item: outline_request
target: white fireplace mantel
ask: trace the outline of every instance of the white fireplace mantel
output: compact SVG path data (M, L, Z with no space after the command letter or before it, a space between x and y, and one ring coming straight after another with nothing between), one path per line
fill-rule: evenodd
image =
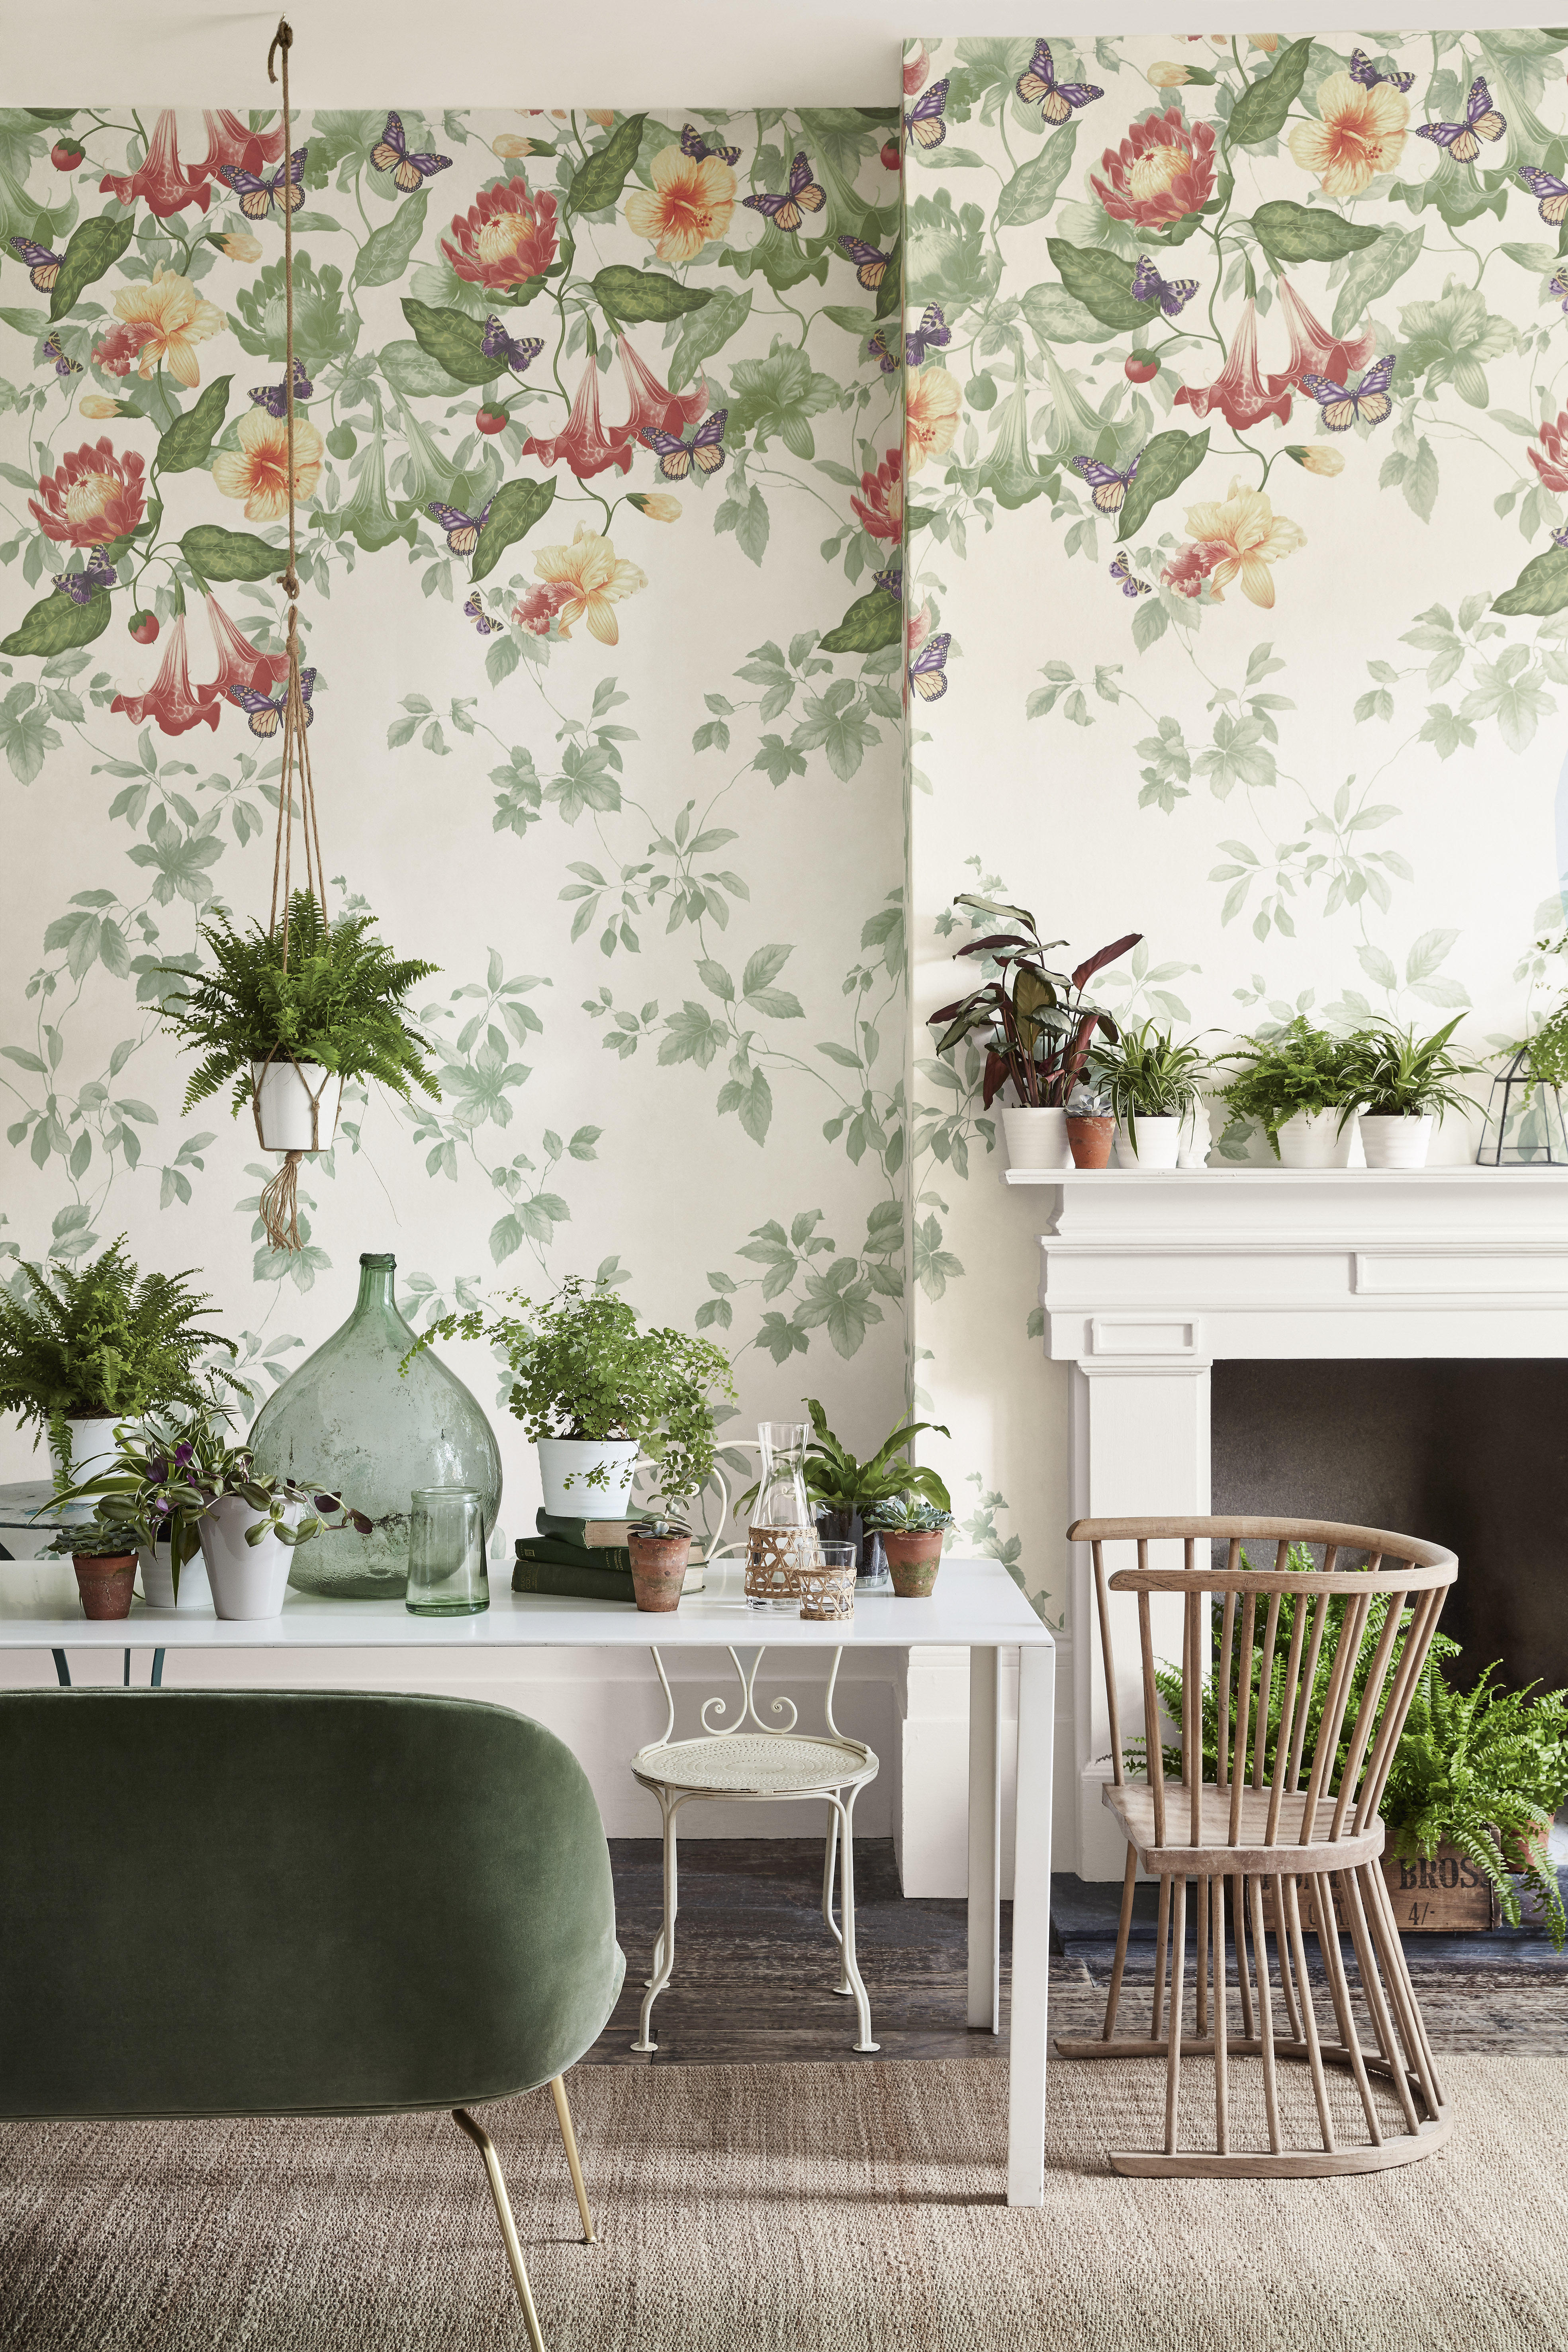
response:
M1008 1185L1039 1187L1045 1220L1041 1286L1047 1355L1071 1366L1069 1487L1072 1517L1205 1513L1210 1507L1209 1370L1217 1359L1568 1358L1568 1169L1458 1166L1414 1171L1226 1169L1007 1171ZM1079 1775L1078 1869L1087 1878L1120 1877L1123 1856L1100 1798L1110 1744L1087 1549L1077 1546L1070 1580L1074 1719ZM1122 1720L1135 1720L1141 1701L1131 1605L1116 1603L1115 1639L1125 1678ZM1161 1626L1156 1607L1156 1650L1170 1657L1179 1653L1179 1626Z

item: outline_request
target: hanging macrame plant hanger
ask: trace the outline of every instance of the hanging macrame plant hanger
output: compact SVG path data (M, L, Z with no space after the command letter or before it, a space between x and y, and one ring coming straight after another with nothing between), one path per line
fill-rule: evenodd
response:
M298 633L299 580L296 566L294 306L289 55L293 36L287 19L280 19L268 55L268 80L278 80L273 60L280 50L283 145L280 171L285 249L286 341L285 415L289 541L287 570L279 579L289 600L286 632L287 683L282 719L282 753L268 937L280 941L282 971L287 976L290 949L290 902L293 891L295 793L298 789L305 894L321 909L325 953L331 955L331 936L326 919L326 889L308 742L309 709L302 692ZM297 1253L302 1246L298 1227L297 1175L303 1150L286 1150L282 1167L260 1194L259 1212L268 1244L276 1249ZM292 1065L310 1107L310 1155L330 1148L333 1138L321 1136L321 1105L332 1073L319 1064L320 1082L313 1090L293 1052L275 1043L253 1076L252 1106L259 1146L268 1151L261 1117L262 1085L268 1069L279 1055Z

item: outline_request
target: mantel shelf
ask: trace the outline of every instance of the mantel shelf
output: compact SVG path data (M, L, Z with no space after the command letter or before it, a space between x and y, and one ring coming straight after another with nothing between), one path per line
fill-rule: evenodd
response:
M1009 1186L1068 1186L1095 1190L1280 1185L1346 1189L1415 1183L1507 1189L1521 1186L1568 1189L1568 1166L1486 1166L1467 1162L1415 1169L1368 1169L1298 1170L1258 1165L1170 1169L1107 1169L1005 1170L1001 1178Z

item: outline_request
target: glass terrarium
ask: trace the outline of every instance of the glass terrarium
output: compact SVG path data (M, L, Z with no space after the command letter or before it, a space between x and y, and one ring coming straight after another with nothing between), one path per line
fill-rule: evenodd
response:
M1493 1083L1477 1161L1487 1166L1568 1164L1568 1133L1561 1095L1554 1086L1531 1078L1529 1047L1521 1046Z
M408 1570L411 1497L415 1488L472 1487L480 1495L486 1545L496 1522L501 1491L501 1459L486 1414L469 1390L427 1349L399 1370L418 1336L395 1307L394 1255L362 1255L359 1295L351 1318L266 1402L252 1428L250 1441L259 1471L310 1479L320 1491L334 1491L374 1523L368 1536L349 1528L330 1529L295 1551L289 1581L296 1589L335 1598L404 1599Z

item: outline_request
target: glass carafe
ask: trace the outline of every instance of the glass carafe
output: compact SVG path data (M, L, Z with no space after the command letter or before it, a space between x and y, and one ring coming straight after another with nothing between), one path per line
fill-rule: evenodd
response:
M249 1437L258 1470L310 1479L319 1491L334 1491L374 1522L368 1536L349 1528L326 1531L294 1552L289 1581L296 1589L337 1598L404 1599L409 1565L409 1496L414 1486L467 1486L479 1491L487 1545L499 1511L502 1479L499 1450L482 1407L462 1382L427 1349L399 1371L417 1337L395 1304L395 1255L379 1253L361 1255L359 1297L350 1318L267 1401Z
M798 1615L800 1605L798 1571L820 1562L821 1555L804 1475L808 1424L763 1423L757 1425L763 1468L749 1526L745 1589L746 1604L752 1610Z

